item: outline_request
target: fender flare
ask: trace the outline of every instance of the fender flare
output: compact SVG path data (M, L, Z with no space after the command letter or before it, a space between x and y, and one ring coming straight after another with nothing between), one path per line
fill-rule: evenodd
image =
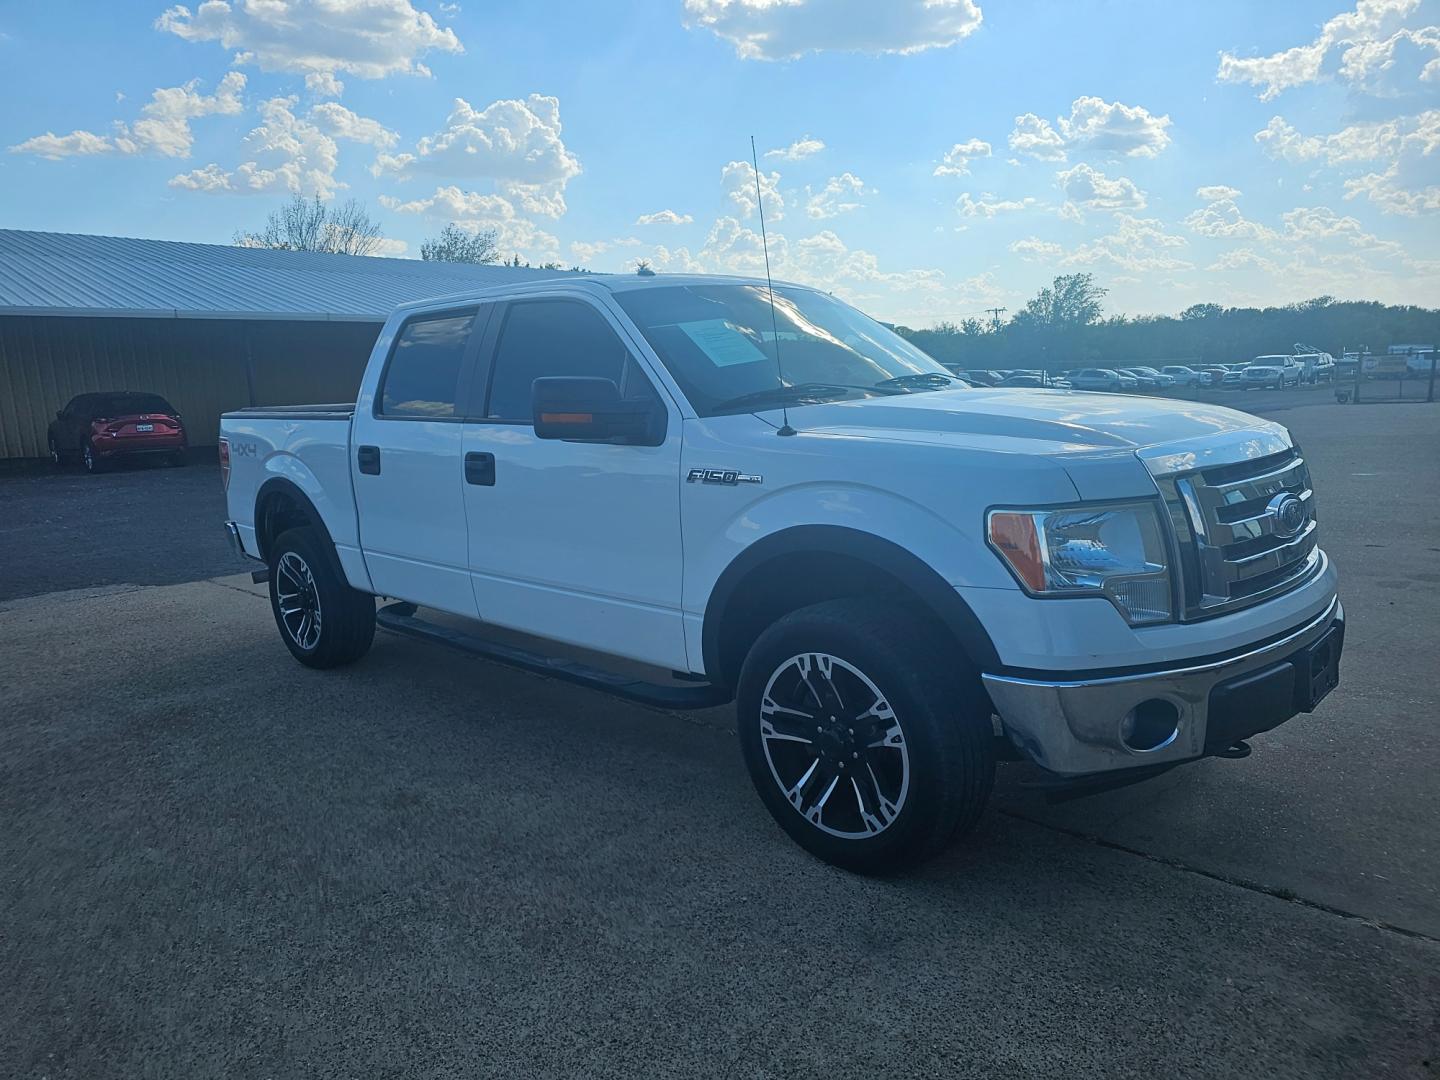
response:
M268 555L261 537L262 520L261 509L269 498L276 495L283 495L297 505L309 525L317 530L333 550L334 541L323 519L307 494L288 477L273 476L260 485L256 493L254 519L258 552L261 558L268 561Z
M947 627L979 670L997 670L1000 666L997 650L986 629L958 591L927 563L898 544L871 533L836 525L800 525L777 531L749 545L722 571L706 603L701 639L704 669L712 679L733 677L722 670L722 633L732 599L751 572L779 556L813 553L843 555L869 564L902 582Z

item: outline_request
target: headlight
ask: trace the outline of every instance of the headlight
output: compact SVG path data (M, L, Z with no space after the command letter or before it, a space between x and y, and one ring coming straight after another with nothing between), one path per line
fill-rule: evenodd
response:
M1111 601L1131 625L1160 623L1172 620L1172 593L1165 538L1156 509L1152 503L1102 505L1048 510L991 510L987 516L987 533L990 545L998 553L1031 596L1103 596Z

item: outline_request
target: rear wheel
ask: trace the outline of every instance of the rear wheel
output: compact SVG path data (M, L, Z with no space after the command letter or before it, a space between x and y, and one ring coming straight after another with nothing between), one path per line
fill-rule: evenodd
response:
M786 616L759 636L744 665L737 695L738 726L743 755L757 791L778 824L807 851L832 864L861 873L889 873L918 864L940 852L955 835L973 828L988 798L995 772L989 706L976 678L952 652L938 646L943 633L913 613L889 609L877 600L851 598L817 604Z
M91 442L87 440L82 444L81 457L82 465L86 471L93 474L102 471L104 467L104 462L96 453Z
M374 597L349 587L330 547L309 526L286 530L270 544L269 559L270 573L269 590L274 618L287 648L301 663L314 668L329 668L353 662L366 653L372 644L375 628Z

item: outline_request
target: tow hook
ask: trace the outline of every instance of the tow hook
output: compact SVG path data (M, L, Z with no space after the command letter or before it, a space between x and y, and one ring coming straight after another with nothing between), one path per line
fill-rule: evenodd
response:
M1228 748L1215 752L1213 756L1228 759L1236 760L1248 757L1252 752L1250 745L1243 740L1239 740Z

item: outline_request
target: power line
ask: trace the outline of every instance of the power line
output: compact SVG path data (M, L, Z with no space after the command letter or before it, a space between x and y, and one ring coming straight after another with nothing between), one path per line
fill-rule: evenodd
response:
M1007 307L997 307L984 309L992 315L992 329L998 332L1000 328L1000 315L1008 311Z

